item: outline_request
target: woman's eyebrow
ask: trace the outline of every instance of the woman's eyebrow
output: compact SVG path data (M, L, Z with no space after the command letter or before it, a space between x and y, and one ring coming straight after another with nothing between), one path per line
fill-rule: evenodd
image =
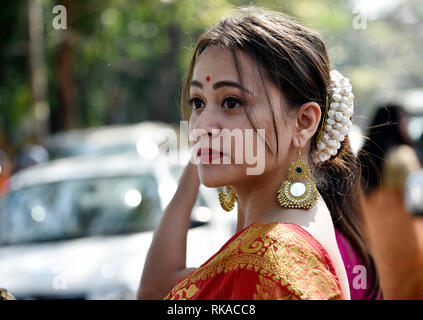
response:
M225 86L234 87L235 87L250 94L254 94L252 92L240 84L236 82L229 80L223 80L213 84L213 89L215 89L215 90ZM201 89L203 88L203 84L199 81L195 80L192 80L190 86L195 86L200 88Z

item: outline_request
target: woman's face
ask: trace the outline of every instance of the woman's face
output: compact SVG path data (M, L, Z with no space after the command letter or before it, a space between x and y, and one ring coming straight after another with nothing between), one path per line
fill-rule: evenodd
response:
M220 47L212 46L205 49L199 57L194 69L190 89L190 94L192 113L189 122L190 139L193 146L194 159L198 154L199 148L201 154L198 159L199 175L202 183L210 188L238 183L262 173L268 173L286 163L288 151L291 143L293 119L285 114L283 98L278 88L264 76L264 89L258 68L253 59L243 51L238 51L241 76L244 84L241 84L231 51ZM276 133L279 139L279 161L265 147L263 137L266 140L272 152L276 152ZM257 129L264 129L264 137L258 136L248 119L246 111L248 107L251 118ZM216 156L209 157L208 147L218 152ZM275 119L273 120L270 108L273 109ZM276 124L277 133L274 132L274 120ZM270 100L270 105L266 95L267 89Z

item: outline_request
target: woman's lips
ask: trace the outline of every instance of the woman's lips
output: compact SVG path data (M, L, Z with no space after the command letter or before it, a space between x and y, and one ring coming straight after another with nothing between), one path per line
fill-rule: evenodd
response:
M214 159L218 158L222 158L224 154L221 152L214 150L210 148L200 148L199 150L198 148L197 157L199 158L200 162L210 162Z

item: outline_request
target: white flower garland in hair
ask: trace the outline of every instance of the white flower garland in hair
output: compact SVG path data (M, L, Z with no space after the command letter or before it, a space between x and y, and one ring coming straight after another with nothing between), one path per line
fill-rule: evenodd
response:
M323 132L319 134L320 138L311 154L312 161L317 164L320 164L327 160L332 156L336 155L341 146L341 142L344 140L352 126L351 118L353 114L353 110L354 106L353 102L354 96L351 85L348 78L346 78L336 70L332 70L330 73L330 78L329 95L330 99L329 104L329 108L327 111L327 116L326 123L323 123Z

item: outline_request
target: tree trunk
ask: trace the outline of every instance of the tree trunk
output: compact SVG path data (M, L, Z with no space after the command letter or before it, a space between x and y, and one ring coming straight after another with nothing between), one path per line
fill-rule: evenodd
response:
M47 76L44 53L44 34L42 8L38 0L27 0L28 10L29 44L30 87L31 93L32 112L34 119L34 127L35 143L41 143L49 133L49 116L50 110L47 98Z
M71 25L71 16L72 12L71 3L69 0L65 0L60 3L65 6L67 10L67 15L68 29L64 30L58 30L55 32L61 32L63 36L57 57L56 64L58 79L58 104L59 110L58 114L59 124L58 129L61 131L65 131L74 127L75 121L75 116L77 112L76 99L76 89L72 74L73 50L73 44L71 36L72 34L68 27Z

